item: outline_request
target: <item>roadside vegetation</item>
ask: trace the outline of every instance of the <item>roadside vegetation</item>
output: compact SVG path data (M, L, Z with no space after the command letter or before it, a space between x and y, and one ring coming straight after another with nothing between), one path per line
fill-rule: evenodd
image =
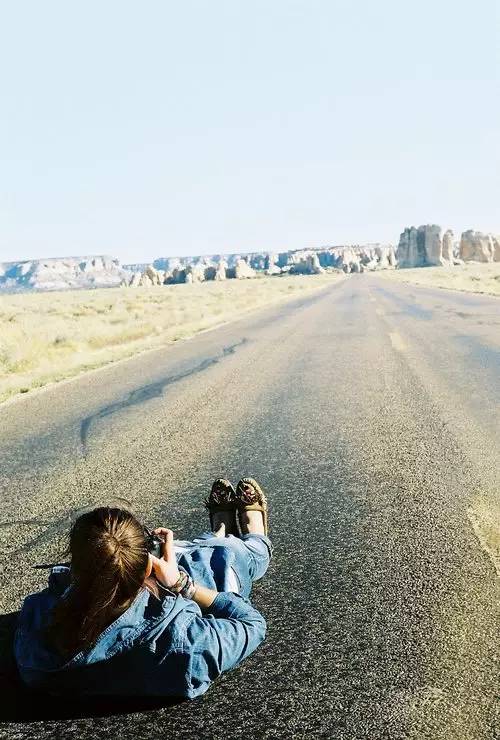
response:
M462 265L456 265L448 267L429 267L379 271L375 273L383 278L402 282L431 287L447 288L462 291L488 294L500 296L500 262L486 264L469 262Z
M160 347L195 334L200 331L231 320L258 308L287 301L315 291L342 279L338 273L312 276L281 276L186 285L162 286L147 288L120 288L44 293L29 293L0 296L0 400L134 355L143 351Z

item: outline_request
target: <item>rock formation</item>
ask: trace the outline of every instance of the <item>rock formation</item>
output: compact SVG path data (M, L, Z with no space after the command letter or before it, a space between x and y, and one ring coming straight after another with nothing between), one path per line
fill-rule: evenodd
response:
M417 229L414 227L408 227L401 233L396 253L397 257L398 267L403 268L419 267L425 265L425 254L419 247L417 241Z
M422 225L417 228L413 227L407 228L402 232L396 254L398 266L401 268L419 267L444 264L448 260L443 259L443 247L441 237L441 226L434 225Z
M250 266L246 260L240 257L238 258L233 266L227 268L226 273L226 278L243 279L252 278L256 276L256 271Z
M0 290L7 291L15 291L30 290L45 291L119 286L124 280L128 281L133 274L122 268L118 260L107 256L85 256L83 257L55 258L17 262L11 262L0 265Z
M260 252L160 258L149 264L139 263L121 266L119 260L106 256L54 258L0 264L0 291L41 290L57 290L115 286L150 287L181 283L193 283L252 278L259 274L276 275L288 273L313 275L328 271L340 270L347 273L410 267L460 264L468 261L487 262L500 262L500 236L470 230L463 232L459 246L451 230L446 230L441 239L441 227L428 224L417 227L408 227L401 233L397 250L387 244L332 246L285 251L278 254L264 251Z
M196 283L203 282L205 279L205 266L202 264L194 264L186 266L185 271L185 282Z
M225 260L220 260L215 270L214 280L219 281L225 280L228 266Z
M156 270L152 265L148 265L143 272L135 272L121 281L122 287L148 287L157 286L165 284L167 276L164 270Z
M281 270L277 263L278 263L278 255L270 253L265 256L264 265L264 270L267 275L271 275L280 274Z
M260 252L243 254L239 253L224 255L216 254L212 255L174 258L160 258L154 261L153 266L157 269L163 269L172 274L177 270L183 270L189 265L204 264L206 279L213 279L214 270L207 271L208 267L218 267L223 261L225 269L229 271L227 278L232 276L237 265L240 274L250 277L249 267L255 273L278 274L282 272L299 271L298 265L313 275L318 269L318 264L312 256L316 256L321 268L337 268L349 272L358 270L362 264L368 269L381 269L394 268L396 263L395 250L391 245L371 244L367 245L340 246L292 250L280 253ZM217 272L222 275L222 269Z
M144 272L147 268L149 265L149 263L134 263L130 264L123 264L122 267L125 270L129 272L133 272L135 273L140 272Z
M144 277L148 279L152 285L159 285L163 284L163 275L152 266L150 265L145 269Z
M317 253L313 253L297 256L295 260L291 265L289 272L292 274L320 274L325 272L324 268L320 266L320 262Z
M123 281L122 285L128 285L131 287L137 287L141 285L142 275L140 272L134 272L129 282L125 281Z
M255 277L256 272L248 263L245 259L241 258L237 262L234 268L235 273L234 277L237 279L244 279L251 278Z
M443 261L453 264L454 258L454 235L452 230L448 230L443 234L442 247L442 255Z
M419 227L419 233L422 228L423 230L423 243L426 256L426 264L431 265L438 266L443 264L441 232L441 227L437 225L426 225L422 227Z
M484 262L486 263L500 261L500 237L493 235L471 230L462 233L460 245L458 249L452 230L447 230L441 240L441 228L436 225L422 225L424 226L406 228L401 235L397 251L397 259L399 268L438 265L451 265L471 261Z
M118 260L108 257L92 257L39 260L0 265L0 290L47 290L112 286L149 287L180 283L198 283L203 281L252 278L259 274L276 275L289 272L300 274L319 274L326 270L342 270L346 273L395 268L395 253L391 245L370 244L371 245L339 246L293 250L277 254L265 251L245 254L237 253L226 255L217 254L204 256L161 258L150 264L139 263L121 266Z
M323 267L333 267L341 270L347 273L356 272L362 272L383 269L392 269L395 265L395 252L391 245L370 244L363 246L341 247L334 247L325 252L320 251L318 254L320 262Z
M217 265L210 265L205 268L204 273L204 277L205 281L221 281L226 279L226 275L227 265L222 259Z
M352 248L348 248L340 252L335 266L343 271L347 273L357 273L362 271L362 259L363 261L363 269L374 269L374 263L372 253L360 253Z
M295 274L320 274L328 270L341 270L347 273L384 269L394 269L396 265L395 249L391 245L371 244L366 246L310 248L279 253L261 252L257 253L201 256L173 258L160 258L155 260L152 267L156 272L164 276L164 284L252 278L259 274L276 275L288 273ZM136 277L130 284L136 285L144 285L158 284L148 267L141 270L146 277L138 282Z
M500 261L500 237L491 234L487 234L477 231L469 230L462 233L461 237L459 253L460 258L464 261L474 261L487 263Z

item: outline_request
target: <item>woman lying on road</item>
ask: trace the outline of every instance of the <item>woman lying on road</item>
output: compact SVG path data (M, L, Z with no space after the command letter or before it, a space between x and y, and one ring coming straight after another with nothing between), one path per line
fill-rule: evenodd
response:
M215 677L235 666L255 649L265 637L266 622L247 600L253 581L262 577L267 570L271 554L271 543L267 536L267 501L256 480L247 477L239 482L236 489L226 480L216 480L206 502L213 531L190 542L174 542L172 530L162 528L154 529L154 539L128 510L104 507L85 513L76 520L70 534L71 567L57 566L51 570L48 588L24 600L15 639L15 655L21 678L29 686L55 694L88 695L133 695L195 697L205 692ZM161 553L160 557L151 554L155 538Z

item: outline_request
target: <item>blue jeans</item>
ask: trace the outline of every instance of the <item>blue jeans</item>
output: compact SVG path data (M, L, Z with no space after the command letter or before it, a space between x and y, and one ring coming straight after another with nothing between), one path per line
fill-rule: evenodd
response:
M272 544L268 537L264 535L254 534L246 534L241 536L241 541L244 543L251 556L250 574L252 581L256 581L263 577L269 566L272 555Z
M272 554L272 544L267 536L259 534L246 534L239 537L232 535L222 538L215 537L213 532L207 532L191 541L178 541L174 543L179 564L198 582L208 587L221 591L234 591L246 597L250 594L252 583L262 578L268 568Z

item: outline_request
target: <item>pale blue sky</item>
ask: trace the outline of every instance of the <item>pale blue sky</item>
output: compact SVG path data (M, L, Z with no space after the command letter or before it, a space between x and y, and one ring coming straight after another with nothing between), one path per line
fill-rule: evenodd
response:
M500 232L500 17L497 0L181 0L0 0L0 260L76 254L108 253L130 262L166 255L295 248L344 242L396 241L403 226L432 221L459 231L467 227Z

